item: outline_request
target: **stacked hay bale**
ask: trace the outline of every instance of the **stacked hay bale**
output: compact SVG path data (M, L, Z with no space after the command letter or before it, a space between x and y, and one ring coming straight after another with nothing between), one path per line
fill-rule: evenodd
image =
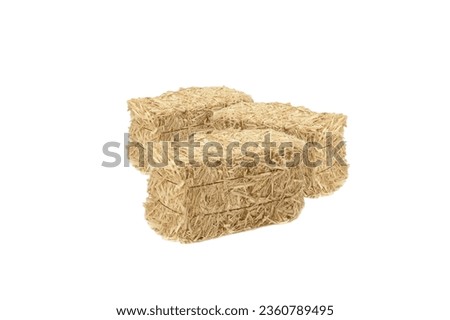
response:
M166 238L187 242L205 240L266 225L290 221L298 216L303 206L303 196L314 197L331 193L342 185L347 176L347 165L339 159L345 159L345 147L338 149L337 154L329 159L328 149L337 146L342 142L346 119L345 115L313 112L305 108L278 103L253 103L252 98L244 93L223 87L190 88L164 94L155 98L132 99L127 103L131 114L129 157L132 164L142 172L151 174L148 186L149 196L145 205L146 218L153 229ZM193 134L198 145L197 153L191 154L191 150L179 147L176 158L169 150ZM248 143L258 144L255 150L232 149L231 154L218 156L218 151L232 142L241 146ZM276 147L268 151L262 145L267 133ZM215 148L216 161L205 161L205 156L210 150ZM287 148L277 148L283 143L291 146ZM249 166L252 158L261 160Z

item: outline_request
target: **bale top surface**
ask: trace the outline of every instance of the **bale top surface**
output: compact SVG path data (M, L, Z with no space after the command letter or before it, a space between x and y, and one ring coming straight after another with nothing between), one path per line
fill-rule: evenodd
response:
M155 113L165 115L170 115L176 112L211 110L217 110L238 102L253 102L252 98L248 95L239 91L225 87L193 87L189 88L183 88L178 91L171 92L167 92L157 97L151 98L142 98L130 99L128 102L128 107L131 113L132 118L136 117L140 118L153 117Z

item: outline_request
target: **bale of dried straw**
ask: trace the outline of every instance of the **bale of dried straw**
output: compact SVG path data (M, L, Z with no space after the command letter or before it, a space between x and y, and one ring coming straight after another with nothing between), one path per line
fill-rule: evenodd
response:
M302 209L304 196L313 197L332 193L342 185L347 177L347 165L345 161L345 145L334 155L329 152L342 143L346 118L343 114L316 113L303 107L294 107L289 104L275 103L254 103L247 94L224 87L182 89L176 92L169 92L155 98L141 98L127 101L131 115L129 156L131 163L144 173L152 173L148 186L149 196L145 204L147 220L154 229L166 238L187 242L199 241L275 223L286 222L296 218ZM250 167L241 164L256 155L260 159L266 155L261 148L252 153L242 153L240 149L232 149L231 163L222 157L213 165L205 163L203 147L211 142L224 146L234 141L239 143L261 141L268 131L271 135L271 141L276 143L287 142L293 143L293 148L284 150L274 149L269 153L269 161L275 161L270 166L265 159ZM148 156L159 163L166 153L159 142L173 141L176 135L183 141L192 133L196 133L196 139L200 144L193 158L189 158L187 150L180 148L179 155L184 166L169 153L167 164L161 167L150 165ZM294 167L287 165L286 160L292 160L295 154L300 154L303 162L305 154L309 163L297 163ZM189 164L191 159L197 164ZM154 142L150 148L148 142Z
M197 131L207 123L215 110L219 110L233 104L240 102L253 102L252 98L248 95L239 91L225 87L193 87L189 88L183 88L174 92L168 92L154 98L145 98L131 99L127 102L131 117L131 123L129 129L129 140L130 144L129 155L130 162L142 172L148 173L149 167L146 158L142 159L142 155L147 153L147 142L154 141L169 141L173 140L174 135L178 135L181 139L186 139L189 134Z
M154 230L165 238L186 242L200 241L272 224L287 222L296 218L303 207L303 188L309 168L300 163L288 166L295 155L302 152L305 142L282 132L256 129L242 131L229 129L214 131L210 133L196 134L195 139L201 145L194 149L194 156L189 158L187 148L180 148L180 160L186 165L182 166L169 156L168 166L153 169L148 185L149 196L145 205L147 221ZM254 146L243 153L241 148L233 148L229 156L219 156L217 143L223 146L224 153L231 142L238 142L241 146L246 142L258 142L258 147ZM270 153L265 152L261 142L266 134L270 134L270 139L278 145L283 142L291 143L292 147L286 148L283 153L277 148L272 148ZM216 155L206 162L203 158L205 154ZM204 149L208 142L215 142L213 146L207 150ZM257 157L260 161L256 162Z
M213 110L218 110L233 104L240 102L252 102L252 98L248 95L239 91L225 87L192 87L173 92L168 92L154 98L144 98L132 99L128 101L128 107L131 117L131 122L129 134L132 140L138 140L142 130L145 130L149 137L156 141L172 139L174 133L179 133L182 137L186 137L189 133L194 132L197 127L203 124L212 114Z
M309 161L312 167L316 166L304 189L305 197L316 197L332 193L342 186L348 175L348 167L345 161L346 149L343 140L344 127L346 126L346 116L342 114L326 113L317 113L303 107L295 107L289 104L277 103L258 103L240 102L221 110L217 110L205 125L217 129L235 128L240 129L261 129L268 128L286 133L308 142L311 150L315 150ZM332 151L337 151L333 156Z

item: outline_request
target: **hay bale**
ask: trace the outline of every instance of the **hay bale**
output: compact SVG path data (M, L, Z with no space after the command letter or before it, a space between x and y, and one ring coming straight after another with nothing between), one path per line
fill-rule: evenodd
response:
M154 98L144 98L132 99L128 101L128 107L131 117L131 123L129 133L131 141L141 141L141 134L144 130L147 134L146 139L151 138L151 141L172 140L174 133L179 133L182 138L186 138L191 132L195 132L196 127L203 125L212 115L213 111L218 110L239 102L252 102L252 98L248 95L239 91L225 87L192 87L173 92L168 92Z
M240 102L251 102L252 98L248 95L239 91L225 87L193 87L189 88L183 88L178 91L165 93L156 98L145 98L131 99L127 102L131 117L131 123L129 129L129 158L132 165L144 173L149 173L150 169L147 159L147 143L153 141L172 141L174 136L177 135L182 139L186 139L188 135L204 127L215 110L219 110L233 104Z
M346 124L346 116L341 114L327 113L317 113L303 107L294 107L289 104L277 103L253 103L241 102L221 110L217 110L205 125L217 129L235 128L244 130L249 129L263 129L268 128L289 134L310 143L311 151L315 149L309 158L310 166L318 160L322 163L312 171L312 175L308 180L304 190L306 197L315 197L330 194L342 186L348 175L348 166L345 162L346 150L344 144L336 153L336 157L330 157L329 150L343 143L343 135ZM338 161L340 157L344 162Z
M180 149L180 160L186 164L180 167L171 156L166 166L153 169L148 186L149 196L145 205L147 221L154 230L165 238L187 242L200 241L267 225L291 221L297 217L304 205L303 192L305 177L310 169L300 163L289 166L295 155L302 152L305 142L282 132L270 130L236 130L228 129L214 131L210 133L195 134L195 140L201 144L195 149L192 159L199 165L189 164L189 151L185 148ZM243 153L241 148L234 147L228 157L224 154L220 158L218 142L226 151L231 142L236 142L241 146L246 142L257 142L259 147L254 146ZM291 143L292 147L286 149L282 152L277 148L272 148L267 154L261 144L266 134L270 134L271 140L279 146L282 142ZM216 157L207 160L215 165L206 165L203 155L215 153ZM210 149L206 150L204 145L210 145ZM256 164L256 156L261 160Z

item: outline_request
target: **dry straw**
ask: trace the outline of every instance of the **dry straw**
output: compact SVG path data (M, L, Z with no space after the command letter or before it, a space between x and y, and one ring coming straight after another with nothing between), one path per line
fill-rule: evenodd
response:
M289 104L275 103L247 103L243 102L215 112L210 122L211 126L217 129L235 128L244 129L259 129L270 128L291 135L308 142L313 155L308 160L312 167L316 166L309 181L304 190L306 197L316 197L332 193L342 186L348 176L348 167L345 162L346 150L343 141L343 132L346 125L346 116L341 114L327 113L317 113L303 107L294 107ZM334 150L337 154L331 154Z
M208 122L214 111L241 102L253 102L252 98L248 94L225 87L193 87L179 90L175 92L168 92L156 98L144 98L132 99L128 101L128 107L131 117L131 122L129 130L130 147L129 154L130 162L137 168L144 173L148 173L151 168L148 166L147 157L144 157L144 163L138 159L147 153L147 142L154 141L169 141L173 140L174 135L178 134L181 139L186 139L189 134L196 132L205 126Z
M175 133L179 133L184 139L190 133L195 132L197 127L203 125L212 115L214 111L239 102L252 102L252 98L245 93L224 87L213 87L199 88L198 87L182 89L175 92L169 92L155 98L146 98L132 99L128 101L128 108L131 114L130 137L133 141L140 141L144 129L146 134L146 139L151 138L151 141L171 140Z
M339 147L343 140L343 133L346 122L346 116L341 114L325 113L317 113L302 107L294 107L288 104L276 103L257 103L241 102L234 104L223 103L211 114L211 108L203 107L202 112L197 113L195 126L191 126L187 129L185 121L172 122L167 126L164 136L155 134L154 130L150 130L139 121L140 117L136 116L130 127L130 133L131 141L138 142L139 146L133 145L130 149L130 162L142 172L149 173L153 167L148 164L148 156L147 142L151 141L172 140L174 133L181 133L181 139L186 139L187 133L200 132L216 129L238 128L243 130L248 129L272 129L286 133L310 143L310 152L307 160L314 169L308 177L304 190L306 197L316 197L331 194L344 184L348 174L348 167L345 162L346 152L345 144ZM233 95L234 99L229 101L235 101L239 95Z
M186 149L180 148L180 160L187 164L181 168L172 158L166 167L155 168L152 172L148 187L149 196L145 205L146 211L146 218L154 230L166 238L187 242L200 241L267 225L291 221L298 216L303 205L303 191L305 171L311 170L300 163L290 167L285 164L291 161L296 153L301 153L305 142L283 133L269 130L219 130L206 134L197 134L195 140L201 144L193 158L189 158ZM203 147L208 142L213 142L225 147L231 142L237 142L241 145L247 141L257 142L259 146L249 149L251 156L242 153L240 148L232 148L232 157L217 156L207 160L215 166L206 165L203 160ZM265 153L261 143L267 133L277 145L283 142L292 143L292 147L286 149L281 155L275 147L268 155L272 165L265 158ZM210 154L219 154L215 146L209 149ZM189 159L194 160L197 164L188 164Z
M297 217L303 205L303 197L316 197L332 193L342 185L347 177L347 164L338 160L345 159L345 146L338 149L336 156L329 152L343 142L343 133L347 117L341 114L317 113L305 108L279 103L254 103L251 97L242 92L224 87L189 88L167 93L155 98L144 98L128 100L128 107L131 114L129 158L132 164L142 172L150 175L148 186L149 196L145 204L146 218L153 229L166 238L187 242L199 241L266 225L290 221ZM238 149L233 149L232 164L222 157L214 166L205 164L202 146L208 142L220 143L224 148L232 141L242 143L263 141L265 133L270 133L272 143L291 142L294 146L282 153L277 149L271 149L270 158L277 164L268 166L267 161L261 161L254 167L243 166L241 162L250 159ZM148 152L153 151L153 157L159 163L164 156L163 149L159 143L148 149L148 142L173 141L176 134L182 140L195 132L195 141L201 144L193 159L198 165L189 164L187 149L179 148L180 156L185 165L181 167L169 150L167 165L155 168L148 162ZM296 153L304 154L307 142L309 146L307 154L308 165L303 162L294 166L287 166L286 162ZM254 151L261 160L265 155L261 148ZM313 165L316 161L322 162L319 166Z

